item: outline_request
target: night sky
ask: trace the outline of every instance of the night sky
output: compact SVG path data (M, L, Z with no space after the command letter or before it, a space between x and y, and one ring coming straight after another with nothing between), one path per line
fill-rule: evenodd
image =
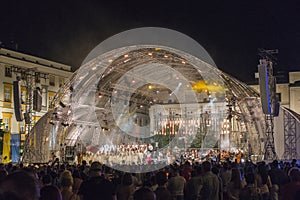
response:
M197 41L206 49L220 69L243 81L248 82L254 80L254 74L257 70L258 58L258 48L271 49L279 49L278 64L275 71L286 70L284 71L300 70L300 2L276 1L246 1L240 0L212 1L190 1L186 0L178 1L161 0L105 1L43 1L7 1L1 1L0 34L1 47L15 49L17 43L19 51L71 65L74 70L78 68L85 57L94 47L107 38L122 31L134 28L150 26L169 28L184 33Z

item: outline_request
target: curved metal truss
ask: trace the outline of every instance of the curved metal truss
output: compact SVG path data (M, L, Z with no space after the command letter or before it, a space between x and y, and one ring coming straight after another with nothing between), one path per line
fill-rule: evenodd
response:
M178 118L177 122L181 125L176 134L184 134L183 130L193 134L200 130L198 124L203 122L203 113L209 112L213 126L207 126L206 131L212 134L211 138L215 138L219 144L221 136L226 133L224 124L228 118L231 136L228 148L243 149L248 155L261 155L264 147L263 143L264 117L262 113L258 92L227 74L191 55L170 47L149 45L136 45L113 50L101 55L82 66L59 91L52 102L52 110L41 120L37 124L34 132L39 132L40 136L34 138L34 134L30 135L32 141L35 141L34 155L26 160L33 162L48 162L51 153L56 153L62 158L66 158L66 148L71 147L82 148L88 146L102 145L108 142L132 142L131 139L122 135L124 131L118 126L112 110L113 106L118 105L122 102L129 107L127 115L139 125L149 125L151 134L162 132L155 124L150 124L154 121L153 108L161 106L168 106L167 114L162 112L161 122L169 120L171 115ZM132 92L133 85L146 80L141 74L163 82L142 84ZM191 90L195 93L196 102L191 102L190 97L183 92ZM175 86L180 86L180 90L173 99L169 97L177 91ZM182 113L177 113L177 106L182 105ZM181 84L180 79L188 80L185 84ZM166 81L171 87L163 85ZM161 72L156 71L161 66ZM136 115L141 120L135 120ZM110 140L113 133L114 139ZM180 97L184 102L180 102Z

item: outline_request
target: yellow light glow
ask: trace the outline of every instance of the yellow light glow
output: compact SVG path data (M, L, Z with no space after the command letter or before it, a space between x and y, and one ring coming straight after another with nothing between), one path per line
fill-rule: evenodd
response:
M153 89L153 87L154 86L150 85L149 84L148 89L152 90L150 89Z
M223 88L223 87L219 85L211 84L208 85L204 80L199 80L201 81L195 82L192 86L193 90L199 92L205 91L206 92L218 92L224 89Z

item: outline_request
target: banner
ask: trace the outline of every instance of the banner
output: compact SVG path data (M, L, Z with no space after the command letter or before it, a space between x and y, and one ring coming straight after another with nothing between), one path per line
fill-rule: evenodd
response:
M15 163L19 162L20 156L20 135L18 134L11 134L11 159L13 163Z
M10 150L10 142L11 134L9 133L4 133L3 140L3 147L2 162L3 163L5 164L10 162L11 161Z

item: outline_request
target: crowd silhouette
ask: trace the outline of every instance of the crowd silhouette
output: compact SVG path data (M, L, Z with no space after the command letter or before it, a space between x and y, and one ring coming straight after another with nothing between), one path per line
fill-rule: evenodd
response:
M212 160L199 162L192 162L182 159L179 163L175 162L158 170L145 173L129 173L113 169L104 165L97 161L89 163L84 160L79 164L64 164L59 162L55 162L51 164L32 164L25 167L22 163L14 164L0 164L0 199L11 200L39 200L90 200L94 199L113 200L207 200L289 200L299 199L300 193L300 170L297 160L285 161L274 161L267 163L263 161L255 163L249 160L245 162L230 161L229 159L223 162L216 162Z

